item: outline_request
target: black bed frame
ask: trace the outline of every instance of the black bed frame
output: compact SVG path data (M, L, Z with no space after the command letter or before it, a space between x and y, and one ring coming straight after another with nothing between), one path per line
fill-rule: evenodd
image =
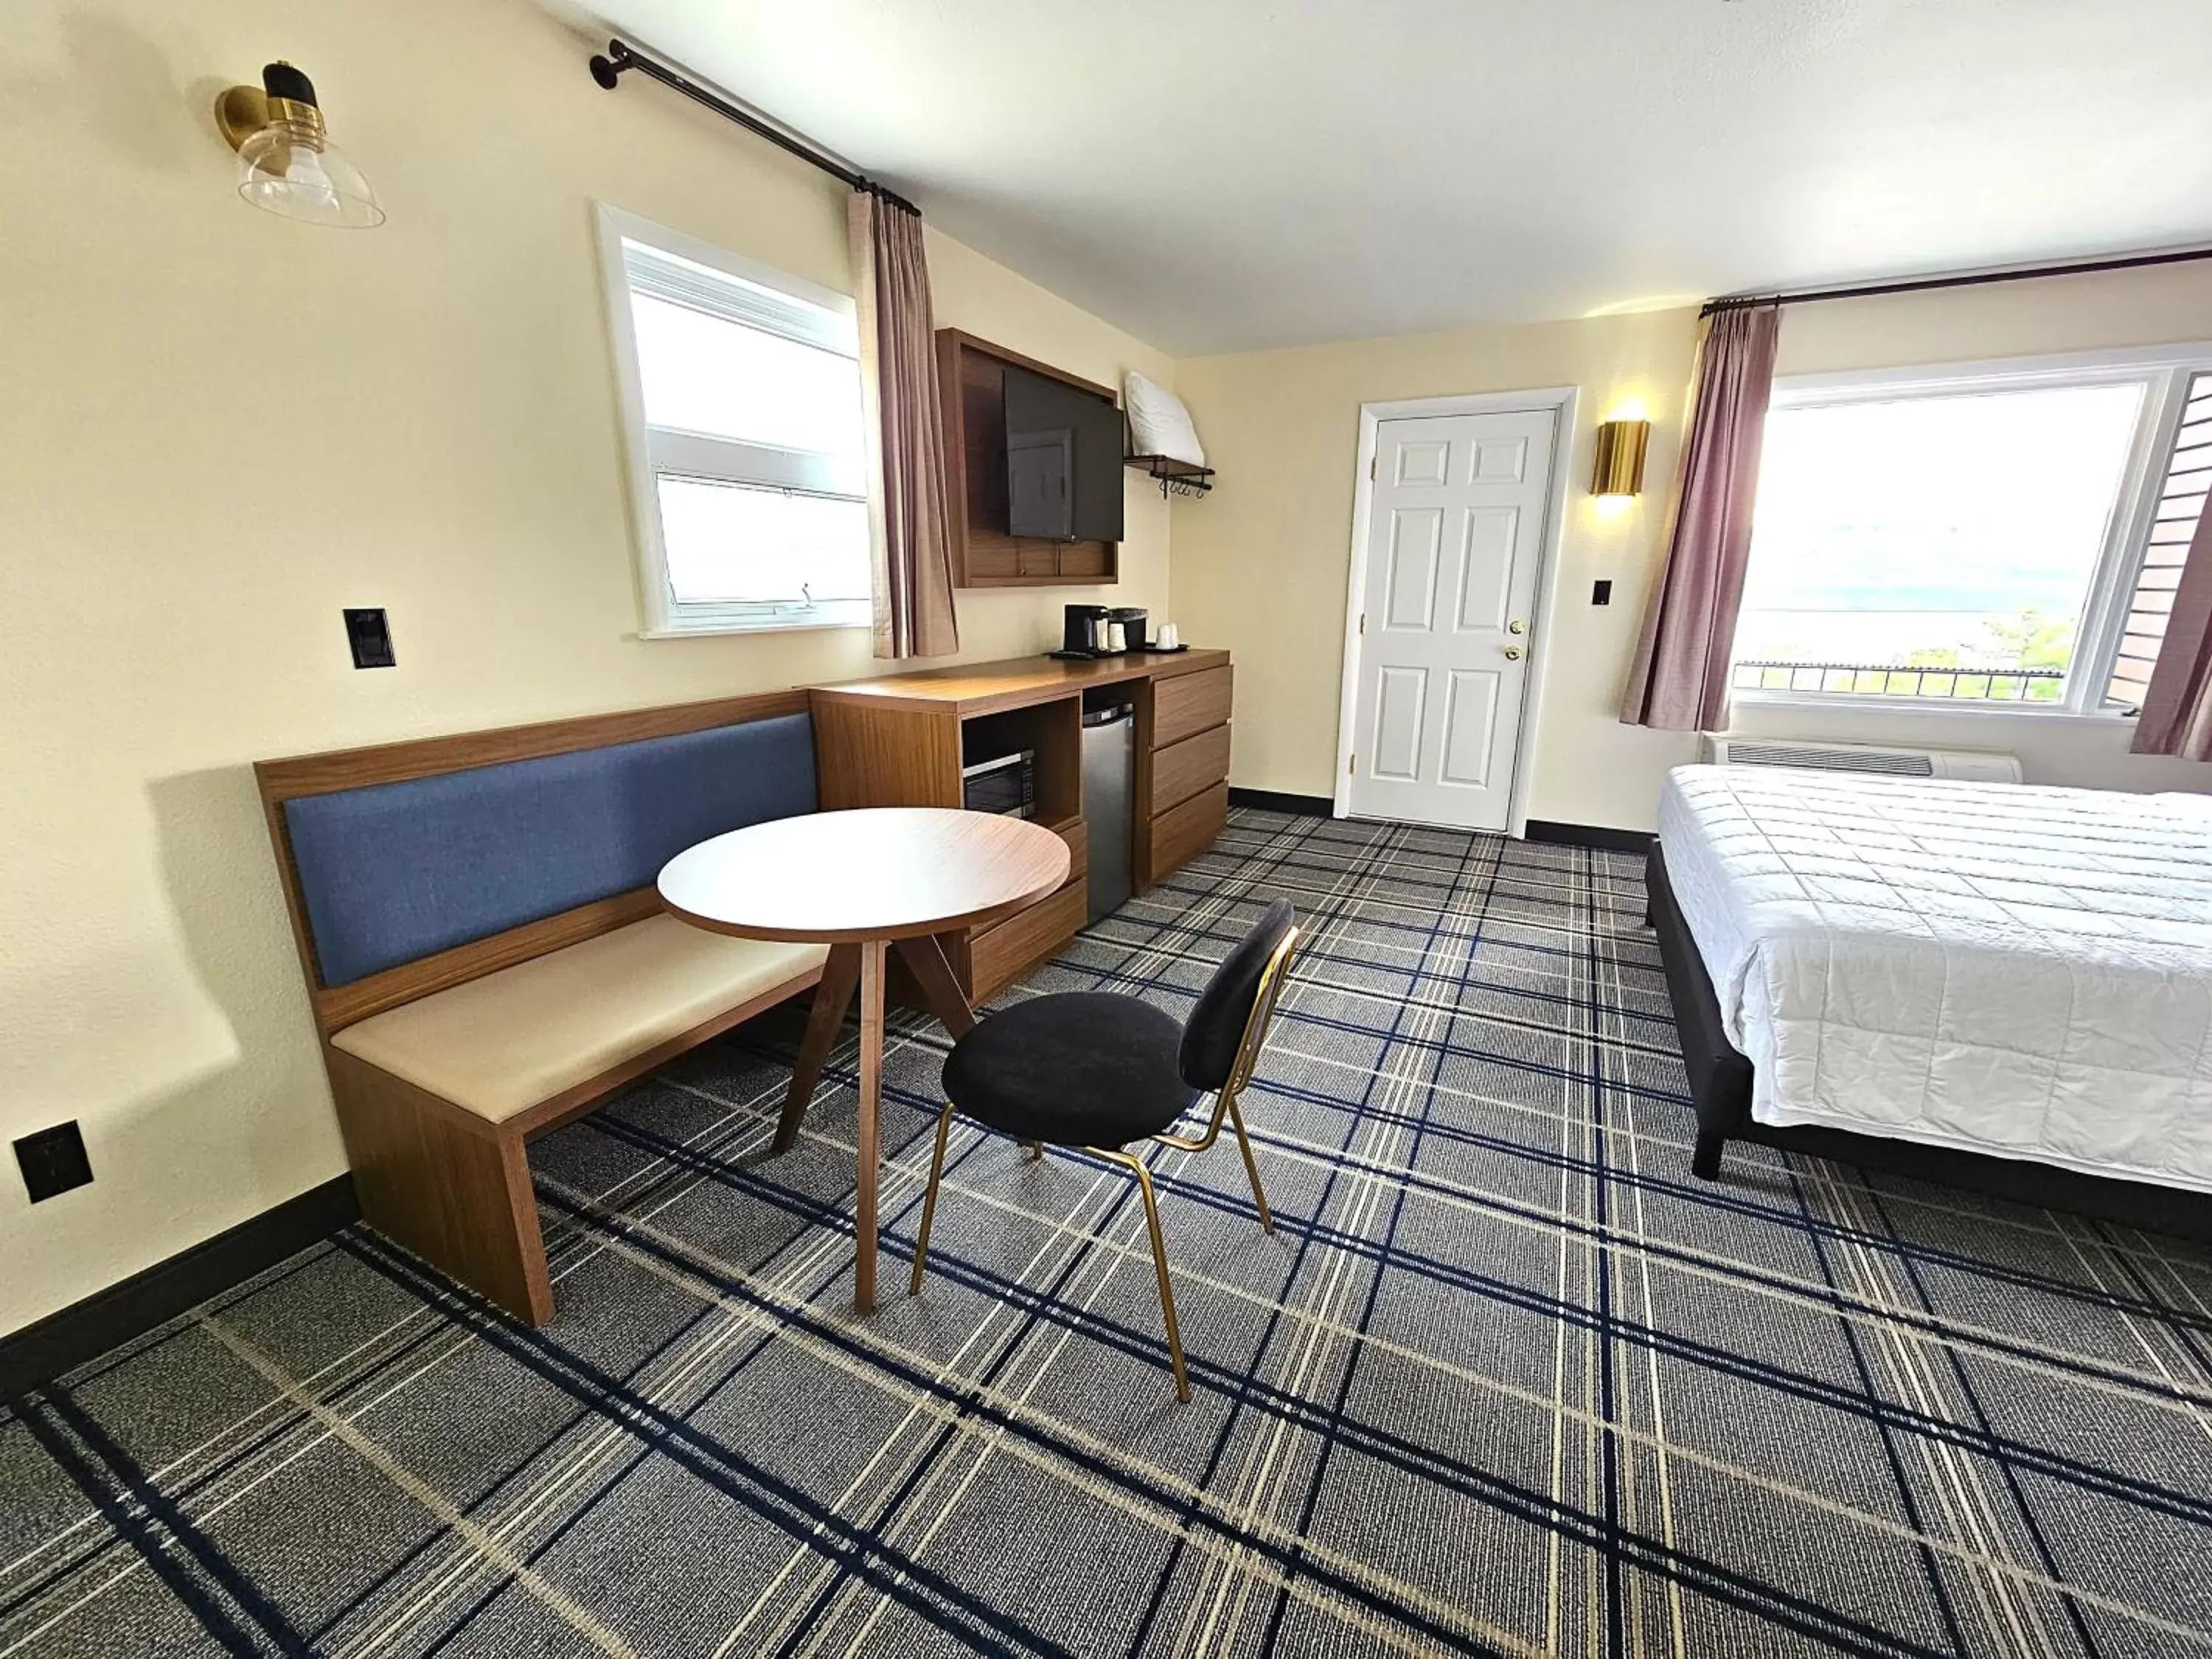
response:
M1648 921L1657 935L1698 1124L1691 1169L1699 1178L1718 1178L1725 1143L1736 1139L1991 1195L2026 1205L2075 1212L2140 1228L2212 1243L2212 1196L2129 1180L2096 1176L2059 1167L1815 1126L1777 1127L1758 1123L1751 1117L1753 1063L1728 1041L1714 988L1672 890L1660 842L1650 842L1647 865Z

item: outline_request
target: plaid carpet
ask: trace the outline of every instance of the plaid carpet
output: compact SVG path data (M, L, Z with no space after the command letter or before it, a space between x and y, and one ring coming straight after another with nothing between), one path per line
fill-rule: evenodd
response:
M1288 895L1314 930L1248 1109L1280 1231L1261 1234L1233 1144L1155 1158L1196 1398L1175 1404L1133 1184L1104 1164L959 1133L924 1295L903 1295L944 1041L903 1020L888 1066L884 1306L866 1321L849 1310L852 1050L792 1156L762 1160L796 1024L774 1022L690 1058L538 1146L536 1157L560 1316L543 1333L512 1326L359 1228L80 1373L0 1425L0 1653L1280 1654L2188 1654L2212 1647L2212 1252L1740 1146L1718 1185L1687 1177L1690 1118L1634 860L1607 854L1242 811L1213 854L1090 932L1020 991L1110 986L1176 1010L1267 896Z

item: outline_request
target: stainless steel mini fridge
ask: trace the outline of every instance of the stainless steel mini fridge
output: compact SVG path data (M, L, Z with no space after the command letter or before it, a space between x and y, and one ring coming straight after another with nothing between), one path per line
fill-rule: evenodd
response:
M1117 908L1131 896L1133 775L1133 708L1127 704L1086 710L1083 715L1081 736L1083 813L1088 845L1088 920L1094 921Z

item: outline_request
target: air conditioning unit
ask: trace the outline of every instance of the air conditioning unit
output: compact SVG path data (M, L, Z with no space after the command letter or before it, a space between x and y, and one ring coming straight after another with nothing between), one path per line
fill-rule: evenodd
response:
M2024 779L2020 762L2014 754L1993 751L1952 750L1782 739L1735 738L1708 733L1703 737L1705 761L1717 765L1776 767L2018 785Z

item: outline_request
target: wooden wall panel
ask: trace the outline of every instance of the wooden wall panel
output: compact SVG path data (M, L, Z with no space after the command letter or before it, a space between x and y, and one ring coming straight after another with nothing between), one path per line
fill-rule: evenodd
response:
M1066 543L1010 535L1007 526L1004 373L1009 363L1053 378L1115 403L1114 391L949 328L937 331L940 410L944 424L948 508L956 586L963 587L1113 583L1118 580L1118 544L1094 540Z
M907 805L957 808L962 805L960 722L956 711L921 712L871 707L849 700L817 696L812 706L821 804L825 811L865 806Z
M636 709L256 763L255 770L264 796L280 799L343 790L595 748L806 712L810 702L805 689Z

